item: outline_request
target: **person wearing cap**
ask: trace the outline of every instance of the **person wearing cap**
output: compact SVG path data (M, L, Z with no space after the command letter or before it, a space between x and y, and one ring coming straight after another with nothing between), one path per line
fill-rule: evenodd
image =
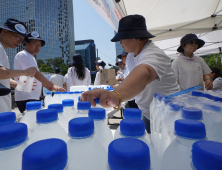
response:
M104 69L106 65L106 63L102 60L97 60L99 61L95 61L96 65L96 68L98 72L97 73L95 78L94 85L100 85L101 78L100 75L100 70Z
M81 54L74 54L73 59L73 63L72 67L68 69L68 76L67 83L70 89L71 86L79 86L83 85L88 86L91 84L91 75L89 70L83 64L83 60Z
M63 87L64 81L64 76L61 75L61 71L60 68L56 68L55 70L55 74L50 77L49 81L56 85L60 87Z
M212 72L208 74L213 82L211 83L213 83L213 87L212 90L220 90L221 92L222 88L222 78L221 71L220 69L216 67L211 67L213 68L210 68Z
M180 45L177 50L180 54L177 58L173 61L172 66L173 71L176 77L176 79L179 85L181 90L184 90L191 87L196 86L198 85L202 87L202 91L204 86L204 85L207 90L213 89L212 88L212 83L209 75L208 75L211 71L210 69L204 60L200 57L194 55L195 51L203 46L204 46L205 42L197 37L195 34L188 34L181 38Z
M24 70L15 70L17 69L11 70L9 66L9 62L8 57L5 50L9 48L13 49L19 46L22 42L27 41L26 31L27 31L26 25L22 22L15 19L9 18L4 24L3 26L0 26L0 84L1 88L6 87L4 88L10 89L10 87L14 87L14 89L17 85L17 82L12 79L13 78L19 76L34 76L36 71L32 68L28 68ZM11 93L7 93L7 95L0 96L0 112L6 112L11 111Z
M64 88L68 93L70 90L70 85L68 83L68 71L67 69L67 73L64 77ZM68 66L69 68L68 69L72 67L72 64L69 64Z
M27 93L23 91L21 91L15 90L15 100L18 107L21 113L25 112L26 107L26 103L30 101L39 101L43 85L46 88L51 91L66 91L63 88L56 85L51 82L39 71L36 60L34 56L38 54L40 51L42 46L43 48L45 44L45 42L41 37L38 32L34 31L27 34L27 35L29 42L24 43L25 49L22 51L16 54L14 61L14 69L23 70L30 68L31 68L36 70L35 78L36 86L33 87L33 91L31 93ZM15 80L18 81L19 76L15 76Z
M118 59L117 63L116 61L116 66L118 66L119 70L118 69L116 78L119 83L120 83L124 80L125 76L124 78L125 67L125 63L124 65L121 59Z
M155 37L147 31L145 19L142 15L130 15L125 17L120 20L119 25L118 32L115 36L111 41L114 42L120 41L120 45L121 44L125 52L129 52L128 53L126 60L127 69L129 70L129 74L120 85L116 87L114 91L108 91L101 89L97 89L89 91L82 93L81 100L84 101L90 101L93 107L95 105L94 98L100 98L99 104L105 107L113 107L118 110L121 106L121 102L125 102L134 98L138 106L142 111L146 129L149 134L150 132L150 114L149 107L151 102L153 98L153 93L162 93L167 94L175 91L179 91L179 86L177 83L174 75L171 68L171 61L169 57L149 39Z

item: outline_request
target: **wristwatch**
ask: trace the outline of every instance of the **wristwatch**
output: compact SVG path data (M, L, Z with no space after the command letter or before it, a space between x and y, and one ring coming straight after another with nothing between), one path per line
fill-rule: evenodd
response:
M214 81L210 78L209 78L204 81L210 80L211 82Z

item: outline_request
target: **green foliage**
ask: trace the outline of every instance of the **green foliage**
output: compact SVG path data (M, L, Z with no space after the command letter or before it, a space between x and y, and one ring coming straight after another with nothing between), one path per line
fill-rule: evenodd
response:
M59 67L61 70L61 75L65 76L66 73L67 75L68 67L65 63L62 63Z
M52 60L55 60L51 58L49 59L45 59L47 67L54 67L54 61Z
M38 67L39 67L43 64L45 64L43 60L42 59L38 59L37 62Z
M206 62L209 67L217 67L221 69L221 59L220 54L211 54L213 55L208 55L208 56L203 58L205 62ZM216 57L218 61L216 64Z
M52 67L48 67L47 64L43 63L45 64L41 64L39 68L40 72L54 73L54 69Z
M61 67L59 66L63 64L64 64L63 59L59 57L57 57L53 59L53 64L54 68ZM61 69L62 68L60 68L60 69Z

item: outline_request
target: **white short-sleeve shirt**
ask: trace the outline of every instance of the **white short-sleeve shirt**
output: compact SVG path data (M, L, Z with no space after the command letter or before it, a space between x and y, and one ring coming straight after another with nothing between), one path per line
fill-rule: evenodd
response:
M212 90L220 90L221 92L222 88L222 78L220 77L216 78L213 82L213 86Z
M181 90L184 90L191 87L196 86L198 85L202 87L202 91L204 86L203 83L203 76L210 73L211 71L207 64L205 62L201 57L196 56L192 56L191 58L183 56L183 54L181 54L173 61L172 66L172 68L178 82Z
M64 83L66 83L67 92L70 92L70 85L68 83L68 72L64 77Z
M60 86L58 87L63 87L64 81L64 76L63 76L59 74L55 74L51 76L49 80L51 82L55 85Z
M174 75L171 68L171 61L169 57L160 49L151 42L153 41L148 41L143 48L139 54L135 57L134 58L134 53L128 53L126 61L127 68L130 74L136 66L138 66L142 64L146 64L152 67L156 72L158 77L156 79L146 86L144 90L136 96L134 97L139 109L141 109L143 114L149 119L150 119L149 108L151 102L153 98L153 94L156 93L165 93L165 94L176 91L179 91L179 87L177 83Z
M100 73L100 72L99 70L96 74L96 76L94 81L94 85L100 85L101 78Z
M8 93L10 94L4 96L0 96L0 113L2 112L6 112L11 111L11 93ZM0 66L5 68L10 69L9 64L8 56L7 55L5 51L4 47L0 41ZM5 87L10 88L10 79L0 79L0 83L5 86Z
M36 60L32 55L25 50L22 51L16 54L14 61L14 69L17 70L25 70L31 67L36 67L38 71L39 71ZM39 100L40 98L42 87L42 83L35 78L34 80L36 83L34 84L38 86L33 86L33 89L31 93L27 93L23 91L19 91L15 90L15 101L22 101L32 99ZM15 81L18 81L18 78L20 77L15 77Z

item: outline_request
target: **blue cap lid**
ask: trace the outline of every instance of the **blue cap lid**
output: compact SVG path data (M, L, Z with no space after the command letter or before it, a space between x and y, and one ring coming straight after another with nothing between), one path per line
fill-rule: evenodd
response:
M0 125L3 125L11 123L15 123L16 121L16 116L15 112L3 112L1 113L0 114Z
M97 103L95 104L99 104L99 98L97 98L93 100Z
M216 97L215 96L214 101L217 101L222 102L222 97Z
M51 92L48 92L45 94L50 95L51 95Z
M153 96L155 98L162 93L154 93Z
M195 120L185 119L180 119L175 121L175 131L176 135L180 136L181 137L193 139L202 139L206 138L206 136L205 125L201 122Z
M175 111L179 111L181 108L181 106L177 104L173 103L169 103L168 105L170 109L170 110Z
M0 129L0 149L4 149L18 145L26 141L28 136L28 129L26 124L22 123L14 123L10 124L2 125Z
M150 168L150 158L149 149L147 145L147 144L140 140L132 138L120 138L111 142L108 149L108 159L109 169L112 170L149 170Z
M192 91L192 96L202 97L203 95L203 93L199 91Z
M142 111L140 109L134 108L127 108L125 109L124 110L124 119L132 118L141 119L142 117Z
M213 104L215 103L208 103L210 104L205 104L203 105L203 109L212 111L219 112L221 111L221 106L215 105Z
M186 119L201 120L203 116L202 114L202 110L199 109L194 107L186 107L182 108L182 117Z
M166 95L165 95L161 94L156 97L160 102Z
M72 99L64 99L66 100L62 100L62 105L65 107L74 106L74 100Z
M145 133L145 125L143 120L139 119L123 119L122 121L121 119L120 126L120 131L123 136L134 137L143 136Z
M88 114L89 117L95 120L102 120L106 118L106 110L102 108L90 108Z
M214 100L215 97L209 94L205 93L203 93L203 97L205 97L209 99Z
M89 86L88 90L92 90L91 86L90 88Z
M69 121L69 133L70 137L77 138L82 137L86 137L91 136L94 132L94 123L92 118L86 117L78 117L80 118L75 118Z
M38 111L36 115L37 122L40 123L48 123L56 121L58 118L58 111L55 109L45 109Z
M62 113L63 111L63 105L61 104L50 104L49 106L48 104L48 109L56 109L58 113Z
M22 157L22 170L41 170L39 169L46 170L64 170L67 165L68 159L67 146L65 142L63 141L64 140L51 138L52 139L41 140L34 143L28 146L24 151Z
M198 141L194 143L192 147L192 162L194 167L198 170L221 170L222 164L222 143L218 142L210 141Z
M91 103L86 101L80 101L79 103L78 101L77 108L79 110L89 110L91 107Z
M78 102L82 101L81 100L81 96L78 97Z
M41 102L40 101L37 101L33 102L27 102L26 105L26 110L37 110L41 109Z

